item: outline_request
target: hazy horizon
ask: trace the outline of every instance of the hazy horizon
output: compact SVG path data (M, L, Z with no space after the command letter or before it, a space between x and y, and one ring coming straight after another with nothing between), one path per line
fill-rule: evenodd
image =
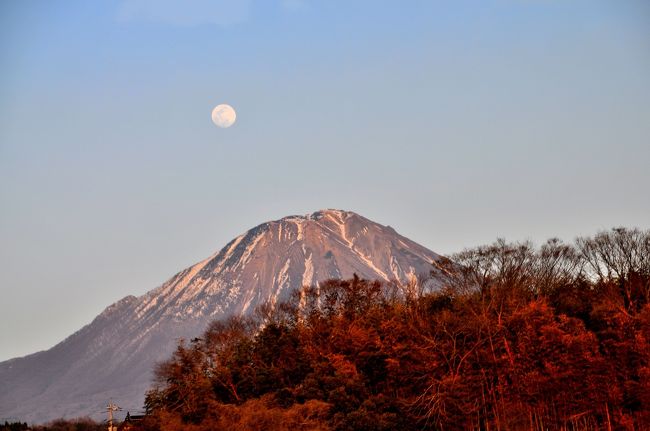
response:
M370 2L244 1L193 2L122 0L94 3L77 0L44 2L5 1L0 6L0 286L4 310L0 317L0 361L50 348L88 323L108 305L128 295L140 295L166 281L171 275L214 253L234 237L263 222L326 208L346 209L385 225L437 253L447 254L502 238L541 242L554 235L567 241L617 226L650 228L650 119L650 4L644 1L493 1L417 2L407 5ZM223 102L237 109L237 122L228 129L217 129L211 121L211 109Z

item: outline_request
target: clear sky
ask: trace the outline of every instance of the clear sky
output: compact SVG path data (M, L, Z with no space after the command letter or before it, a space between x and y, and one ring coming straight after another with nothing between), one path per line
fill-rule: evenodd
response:
M4 0L0 8L0 360L48 348L80 328L111 303L129 294L139 295L160 284L177 271L213 253L238 234L261 222L325 208L347 208L385 225L442 254L501 238L542 241L553 235L568 240L617 225L650 228L650 2L643 0L310 1L154 0L61 1ZM217 129L209 119L212 107L227 102L237 109L238 122L229 129Z

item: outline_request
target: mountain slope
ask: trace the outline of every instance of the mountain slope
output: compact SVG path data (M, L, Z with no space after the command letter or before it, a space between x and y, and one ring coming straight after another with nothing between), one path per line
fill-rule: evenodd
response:
M325 209L306 216L292 216L259 225L234 239L214 255L178 273L161 286L139 297L129 296L110 306L89 324L51 349L0 363L0 417L12 417L34 422L39 422L62 416L71 417L82 415L101 417L100 411L110 398L131 411L141 409L145 392L149 387L155 362L165 359L174 349L179 338L190 338L200 334L211 320L233 314L248 313L264 303L281 301L294 289L332 278L349 278L355 273L362 278L407 281L411 276L430 272L431 262L440 258L437 254L396 233L392 228L378 224L352 212Z

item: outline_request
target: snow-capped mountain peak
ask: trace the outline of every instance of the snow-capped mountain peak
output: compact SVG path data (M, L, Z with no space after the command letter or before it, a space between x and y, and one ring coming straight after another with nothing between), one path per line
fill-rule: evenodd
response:
M261 224L236 237L213 255L178 273L162 285L139 297L129 296L110 306L89 324L50 350L0 363L0 380L6 388L0 395L0 417L18 417L24 420L46 420L56 417L94 414L109 398L119 401L123 407L136 410L141 407L146 389L150 386L155 362L166 358L174 349L179 338L191 338L200 334L211 320L235 314L245 314L266 303L274 304L288 297L292 290L333 278L349 278L356 274L363 278L407 282L414 275L430 272L432 262L440 258L437 254L398 234L394 229L371 221L353 212L329 209L301 216L294 215Z

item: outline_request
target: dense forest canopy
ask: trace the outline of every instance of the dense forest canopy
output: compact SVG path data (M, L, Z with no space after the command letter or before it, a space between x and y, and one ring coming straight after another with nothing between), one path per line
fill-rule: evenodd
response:
M254 316L216 321L199 337L181 342L172 357L157 367L156 381L146 397L147 417L136 428L150 430L458 430L650 430L650 231L619 228L567 244L553 238L539 248L528 242L510 243L500 240L490 245L467 250L433 263L431 275L404 285L359 279L331 280L314 287L305 287L284 303L261 308ZM38 429L95 429L101 425L84 420L54 422ZM27 429L27 424L5 424L1 429Z
M403 429L485 430L552 429L581 430L637 430L650 429L650 232L621 228L577 240L572 246L552 239L538 249L529 243L510 243L500 240L491 245L468 250L436 263L432 271L441 282L435 289L424 289L432 284L415 281L408 286L364 280L331 280L314 288L305 288L287 302L261 311L254 317L215 321L202 336L180 344L172 358L158 366L156 384L146 396L149 429L386 430Z

